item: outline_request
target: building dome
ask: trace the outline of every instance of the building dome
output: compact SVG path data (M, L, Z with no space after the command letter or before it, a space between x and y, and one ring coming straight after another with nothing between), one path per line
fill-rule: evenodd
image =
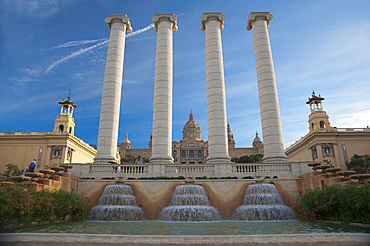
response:
M128 134L126 133L125 139L121 142L121 146L122 146L126 149L131 149L131 143L129 139L128 138Z
M183 134L183 140L190 139L190 138L193 139L200 140L200 132L201 134L200 128L198 124L194 119L193 117L193 113L191 112L189 116L189 119L186 123L184 127L182 132Z
M260 147L262 145L262 141L259 137L257 132L256 131L256 136L253 142L253 147L256 148Z

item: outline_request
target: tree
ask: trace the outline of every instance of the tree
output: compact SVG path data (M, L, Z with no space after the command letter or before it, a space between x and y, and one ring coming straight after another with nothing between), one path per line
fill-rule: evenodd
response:
M369 154L361 156L356 154L354 154L354 155L351 159L350 163L348 165L348 169L354 171L359 174L366 174L370 173L370 156Z
M249 156L241 156L240 158L234 157L231 158L231 161L237 163L258 163L262 162L263 154L259 154L253 155L253 154Z
M8 170L4 171L4 176L9 177L14 176L18 176L20 175L20 171L18 166L12 163L10 163L6 165Z

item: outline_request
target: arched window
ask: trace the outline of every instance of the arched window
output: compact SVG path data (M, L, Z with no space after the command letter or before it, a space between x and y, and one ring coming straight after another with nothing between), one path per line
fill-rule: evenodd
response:
M69 133L72 134L72 127L69 128Z
M325 123L322 121L320 121L320 126L321 130L325 130L326 128Z
M60 125L59 128L58 133L61 134L62 134L64 130L64 126L62 125Z
M202 157L202 152L200 151L198 151L198 158L201 159Z
M189 153L189 157L192 158L194 158L194 151L190 151Z
M177 156L177 151L175 149L173 152L173 157L176 158Z
M186 155L185 151L182 151L181 156L181 158L186 158Z
M315 131L314 123L311 124L312 130L313 131Z

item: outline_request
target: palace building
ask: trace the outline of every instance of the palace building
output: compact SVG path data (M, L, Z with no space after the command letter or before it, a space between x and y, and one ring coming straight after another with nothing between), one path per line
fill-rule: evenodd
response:
M308 161L327 162L336 167L339 167L345 170L352 157L354 154L361 155L370 154L370 129L368 126L365 128L342 128L332 127L329 121L329 117L323 108L322 101L325 100L321 95L317 96L314 91L306 103L310 106L311 111L308 122L309 124L309 133L290 146L285 150L285 154L288 156L288 160L292 162Z
M189 120L185 124L182 131L183 135L182 139L172 142L172 155L175 164L205 164L205 160L208 155L208 141L204 142L201 138L201 131L199 125L194 119L192 111L189 116ZM235 141L229 123L227 127L228 139L228 149L230 157L238 157L255 154L263 154L263 143L256 132L256 136L253 142L253 147L245 148L235 148ZM120 145L120 157L131 156L136 157L139 155L145 158L150 158L152 152L151 150L152 144L151 137L149 143L149 148L145 149L132 149L130 139L129 141L127 133L125 138Z
M47 167L56 166L62 163L92 163L96 154L96 150L88 144L83 141L79 138L75 136L75 124L73 116L73 112L76 107L68 95L68 99L60 101L61 109L59 114L55 120L54 128L52 132L0 132L0 172L6 171L6 165L10 163L16 164L21 169L28 166L33 159L37 159L37 169L44 169Z

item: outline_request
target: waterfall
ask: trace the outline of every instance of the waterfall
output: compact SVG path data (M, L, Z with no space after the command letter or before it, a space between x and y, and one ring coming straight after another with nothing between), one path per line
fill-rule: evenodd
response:
M218 210L211 206L206 192L202 186L198 185L188 185L180 185L176 187L174 191L168 207L163 208L163 209L159 216L159 220L170 221L209 221L220 220L221 217Z
M101 197L100 197L98 205L92 208L88 217L91 220L116 221L124 221L145 220L145 216L142 209L139 205L133 191L132 187L128 185L118 184L120 185L110 185L106 186Z
M256 221L277 220L291 220L296 219L295 215L292 209L288 206L284 205L281 197L276 187L272 184L265 184L257 184L249 185L246 190L245 195L243 199L243 205L237 208L233 215L233 219L238 220Z

